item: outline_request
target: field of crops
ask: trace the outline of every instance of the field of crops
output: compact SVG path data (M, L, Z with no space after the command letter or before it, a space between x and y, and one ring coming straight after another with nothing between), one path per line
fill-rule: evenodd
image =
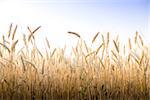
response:
M93 45L97 41L99 41L99 46L95 49L89 46L80 35L74 32L67 32L71 35L78 39L78 44L74 47L72 47L72 51L69 56L65 56L66 48L58 48L52 49L48 39L45 39L45 43L47 46L44 53L39 50L34 40L39 40L35 37L40 29L38 26L35 30L31 30L28 26L27 29L30 33L29 35L24 34L21 46L23 47L18 50L16 49L21 40L19 40L15 37L17 29L17 25L13 28L11 23L10 27L9 32L2 36L3 40L0 41L0 100L150 100L150 47L147 45L145 45L139 33L137 31L134 38L128 40L125 45L122 45L118 37L114 38L115 39L110 38L110 33L102 34L98 33L90 40ZM97 38L100 37L100 40Z

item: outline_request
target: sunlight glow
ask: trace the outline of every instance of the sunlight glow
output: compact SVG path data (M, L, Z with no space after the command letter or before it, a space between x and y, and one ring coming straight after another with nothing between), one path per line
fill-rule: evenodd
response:
M51 44L54 44L54 46L58 46L62 47L66 44L67 45L74 45L77 43L77 39L67 34L68 31L73 31L78 33L88 42L92 40L90 40L98 31L105 35L108 31L109 32L114 36L118 34L123 42L125 42L126 41L128 37L133 37L136 31L137 31L144 37L146 42L149 42L148 33L148 18L147 9L146 0L114 0L113 2L109 0L104 1L100 0L86 0L88 1L82 0L74 0L70 1L66 0L59 0L59 2L54 0L4 0L0 1L0 33L6 33L8 30L10 23L14 23L14 25L16 24L19 26L18 31L18 36L21 36L22 33L29 34L27 30L27 26L29 26L33 29L41 25L42 27L38 34L36 36L38 39L37 43L38 41L39 44L45 40L43 40L46 36L50 40Z

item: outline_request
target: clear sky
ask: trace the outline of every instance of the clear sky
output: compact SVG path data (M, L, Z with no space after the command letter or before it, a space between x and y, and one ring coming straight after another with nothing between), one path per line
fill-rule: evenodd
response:
M136 31L137 31L141 34L145 41L150 43L150 39L149 32L150 34L150 29L148 24L150 16L149 0L0 0L0 32L2 33L7 32L10 23L18 24L20 28L18 34L19 32L28 34L26 26L31 26L29 27L34 28L40 25L42 26L41 31L40 29L39 33L35 36L40 39L47 36L51 43L56 45L61 46L65 44L70 44L71 40L73 45L77 40L73 37L68 35L67 32L70 31L78 32L86 41L91 41L91 38L98 32L104 33L109 32L113 35L119 34L123 42L125 42L128 36L133 37ZM41 41L43 40L38 40Z

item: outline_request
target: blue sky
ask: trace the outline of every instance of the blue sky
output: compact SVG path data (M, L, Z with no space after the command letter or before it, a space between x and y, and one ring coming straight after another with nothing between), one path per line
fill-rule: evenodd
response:
M149 28L148 22L150 22L148 18L150 15L148 8L149 10L149 5L148 0L56 0L3 0L1 1L0 2L0 11L5 13L1 13L0 26L1 27L0 32L6 32L8 29L10 23L12 22L15 24L21 25L19 31L24 32L26 32L26 25L30 26L34 28L39 25L43 26L42 27L37 38L39 38L47 36L49 40L50 40L52 44L54 43L59 46L69 43L71 43L67 41L72 41L72 44L76 43L77 39L70 39L71 37L66 34L68 31L72 31L80 33L83 38L88 41L98 32L105 34L106 32L110 32L111 34L115 36L115 35L119 34L122 41L123 42L125 42L128 37L133 37L136 31L137 31L141 34L145 41L150 43Z
M148 33L150 33L150 0L148 3Z

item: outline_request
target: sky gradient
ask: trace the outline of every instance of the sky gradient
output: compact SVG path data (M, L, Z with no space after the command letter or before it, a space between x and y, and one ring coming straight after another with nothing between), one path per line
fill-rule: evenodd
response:
M67 31L71 31L79 33L86 41L91 41L90 39L98 32L104 33L109 32L114 36L119 34L122 42L126 42L128 37L133 37L136 31L138 31L147 43L150 43L150 35L149 37L150 30L149 26L150 20L149 21L150 15L149 0L56 0L2 0L0 3L0 13L1 11L0 18L0 32L2 33L7 32L10 23L18 24L20 28L18 33L20 32L29 34L27 31L26 26L31 26L29 27L34 28L41 25L42 27L37 36L37 38L43 38L47 36L51 43L56 45L61 46L65 44L69 45L71 43L68 41L72 41L71 45L72 44L76 43L77 40L75 38L68 36Z

